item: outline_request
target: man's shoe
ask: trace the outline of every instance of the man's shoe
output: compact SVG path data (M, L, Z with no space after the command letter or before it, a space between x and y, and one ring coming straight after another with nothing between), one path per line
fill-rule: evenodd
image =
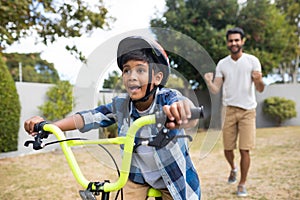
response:
M230 176L229 174L228 182L229 184L233 184L236 183L237 179L237 171L238 171L236 167L235 169L230 171Z
M240 197L244 197L248 196L248 195L245 185L239 185L237 188L237 196Z

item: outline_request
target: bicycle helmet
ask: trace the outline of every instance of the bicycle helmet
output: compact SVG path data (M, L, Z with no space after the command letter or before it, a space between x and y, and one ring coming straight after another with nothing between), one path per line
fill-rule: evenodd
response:
M149 40L145 38L138 36L130 36L120 41L117 52L117 64L121 71L123 71L123 66L128 60L128 54L132 54L130 58L133 59L135 55L140 57L144 56L143 60L144 59L148 61L150 70L148 71L151 72L155 64L159 71L163 72L163 79L158 87L164 87L168 79L170 72L170 66L168 57L166 53L162 47L155 41ZM150 91L150 84L152 79L152 75L153 74L149 73L149 82L145 96L145 97L137 101L146 101L149 97L152 94L156 91L157 87ZM140 56L136 53L133 52L140 52Z

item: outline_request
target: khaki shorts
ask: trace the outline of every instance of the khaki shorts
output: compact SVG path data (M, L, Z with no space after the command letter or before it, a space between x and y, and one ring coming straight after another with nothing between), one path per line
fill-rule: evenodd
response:
M223 127L222 129L223 133L223 142L225 150L233 150L237 148L237 140L239 149L245 150L249 150L255 147L256 127L256 109L246 110L238 107L230 106L226 106L223 111L225 117Z
M137 184L133 182L128 179L128 180L126 184L123 189L124 197L125 200L143 200L147 199L147 194L148 190L150 187L149 185L145 185ZM173 200L168 190L167 189L164 189L160 190L162 193L162 199L165 200ZM151 199L152 200L152 198L149 198L149 200Z

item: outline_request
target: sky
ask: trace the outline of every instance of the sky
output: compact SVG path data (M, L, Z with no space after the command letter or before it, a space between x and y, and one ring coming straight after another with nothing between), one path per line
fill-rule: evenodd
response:
M83 36L79 38L74 38L70 39L62 38L50 45L46 46L41 43L35 45L35 41L33 37L29 37L21 40L8 48L5 52L10 53L15 52L22 53L41 52L41 58L46 60L51 63L54 63L54 66L58 72L62 80L68 80L72 83L74 83L82 65L82 63L78 60L65 49L66 44L70 46L76 45L79 50L87 57L102 43L108 39L114 36L131 30L148 28L150 25L150 20L154 17L156 12L162 13L165 8L165 0L104 0L105 7L107 8L110 16L116 18L115 22L110 24L112 30L97 30L90 36Z

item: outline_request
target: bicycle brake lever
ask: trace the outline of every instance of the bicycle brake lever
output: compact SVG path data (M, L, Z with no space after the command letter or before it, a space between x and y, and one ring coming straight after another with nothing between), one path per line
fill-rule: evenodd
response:
M188 138L190 142L191 141L194 139L189 135L178 135L170 137L169 138L168 133L167 135L168 130L164 128L164 129L159 132L158 134L153 140L148 142L147 145L150 146L156 147L160 149L161 148L165 146L170 142L173 140L176 140L178 138Z
M27 140L29 141L25 141L24 146L26 147L30 146L28 145L35 142L32 140Z
M49 134L49 132L43 130L43 126L48 123L47 121L43 121L34 125L34 132L38 132L38 133L34 138L34 140L28 141L27 140L24 144L24 146L28 147L31 143L33 144L33 148L34 150L38 150L42 149L45 145L43 145L42 139L47 138L48 138Z
M162 129L152 141L149 141L147 145L150 146L156 147L160 149L161 148L167 145L172 139L173 138L169 138L166 131L168 129Z
M43 148L44 146L42 142L41 135L42 134L39 134L35 136L34 139L34 140L25 141L24 146L28 147L30 144L33 144L33 149L35 150L39 150Z

